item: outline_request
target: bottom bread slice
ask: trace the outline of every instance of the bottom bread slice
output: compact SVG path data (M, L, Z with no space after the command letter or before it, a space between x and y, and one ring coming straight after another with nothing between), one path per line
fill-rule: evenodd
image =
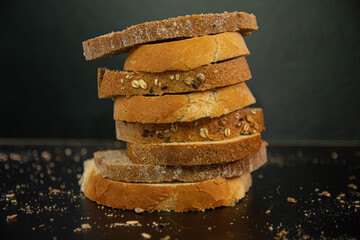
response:
M151 211L155 210L160 211L202 211L206 209L224 206L234 206L236 202L243 198L252 184L251 174L248 173L241 176L228 179L222 178L218 178L200 182L186 183L158 183L154 184L132 183L128 183L111 180L100 175L95 166L94 160L88 160L84 162L84 172L80 181L81 189L87 198L100 204L110 207L131 210L137 208L141 208L147 211Z

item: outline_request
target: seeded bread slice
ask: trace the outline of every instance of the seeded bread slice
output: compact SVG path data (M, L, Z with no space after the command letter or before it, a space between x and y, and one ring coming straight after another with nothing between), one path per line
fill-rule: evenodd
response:
M214 118L203 118L199 119L194 122L185 122L157 124L147 123L149 124L120 121L116 121L115 126L117 139L127 142L138 143L154 143L177 142L193 142L214 140L212 141L222 140L235 137L239 135L245 135L260 132L265 129L264 125L263 110L260 108L245 108Z
M266 144L264 141L260 150L253 155L234 162L219 164L188 166L169 166L151 165L133 164L128 158L126 150L117 150L99 151L94 153L96 168L103 177L107 177L115 181L134 182L145 182L149 183L160 182L171 182L175 181L186 182L192 182L210 180L218 177L229 178L240 176L246 173L249 173L257 169L266 163L267 159L266 154Z
M241 56L249 55L250 53L241 34L237 32L227 32L221 34L192 38L188 39L162 43L141 45L131 49L126 59L124 66L124 70L129 71L162 72L172 70L186 71L194 69L198 67L225 60Z
M189 143L185 142L175 143L154 143L150 144L128 143L127 144L128 155L131 162L139 164L169 165L174 166L202 165L233 162L248 157L256 153L261 148L261 135L258 133L255 134L247 135L241 135L237 137L229 139L217 141L197 142L193 142Z
M234 84L245 81L251 78L251 75L248 64L244 56L233 59L201 67L188 71L169 71L158 73L138 72L112 71L105 68L98 68L98 92L99 98L108 98L119 95L124 95L128 96L135 95L162 95L166 93L180 93L196 91L204 91L210 89Z
M251 104L255 103L255 99L248 88L245 83L240 83L233 85L209 90L202 92L195 92L183 94L156 96L132 96L128 98L124 96L119 96L115 98L114 105L114 120L118 120L130 122L153 123L189 122L206 117L217 117L247 106Z
M245 196L245 192L247 192L252 184L251 175L248 173L241 176L228 179L218 178L200 182L186 183L158 183L154 184L138 183L129 183L112 180L103 176L97 171L93 160L84 161L84 172L80 181L81 189L87 198L99 204L114 208L125 209L131 210L137 208L141 208L147 211L151 211L155 210L160 211L202 211L206 209L224 206L234 206L239 200Z
M139 44L164 41L174 39L189 38L225 32L239 32L244 35L248 35L254 30L258 29L256 18L253 14L238 12L215 14L194 15L167 19L162 21L157 21L149 22L133 26L125 30L118 32L114 32L92 39L83 42L84 55L87 61L107 56L111 56L126 52L127 52L129 48Z

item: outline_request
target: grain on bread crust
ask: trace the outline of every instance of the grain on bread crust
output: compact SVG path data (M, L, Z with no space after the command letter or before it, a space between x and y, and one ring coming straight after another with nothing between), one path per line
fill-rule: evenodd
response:
M195 92L183 94L156 96L132 96L128 98L123 96L116 97L114 103L114 120L118 120L130 122L155 123L189 122L206 117L217 117L247 106L251 104L255 103L255 99L248 88L245 83L240 83L233 85L209 90L202 92Z
M205 36L169 42L142 45L132 48L129 52L124 65L124 70L129 71L162 72L171 70L186 71L194 69L198 67L225 60L241 56L245 56L250 54L245 42L241 34L237 32L227 32L215 35Z
M148 124L143 123L119 121L115 122L116 135L117 139L127 142L144 143L186 142L207 141L213 141L222 140L235 137L239 135L245 135L260 132L265 129L264 125L263 110L260 108L243 108L215 118L202 118L192 122L162 123L163 124L147 123ZM205 138L200 135L200 129L206 129L208 130L207 137Z
M257 23L255 15L242 12L236 12L215 14L192 15L166 19L162 21L154 21L136 25L119 32L114 32L88 40L83 42L84 55L87 61L107 56L111 56L126 52L132 47L141 44L164 41L166 40L197 37L225 32L239 32L244 35L248 35L254 30L258 29Z
M242 198L252 185L251 175L248 173L241 176L228 179L220 178L200 182L188 183L159 183L155 184L137 183L129 183L112 180L102 176L97 171L93 160L84 161L84 173L80 181L81 189L87 198L98 203L109 207L132 210L136 208L141 208L147 211L202 211L206 209L211 209L222 206L233 206Z
M138 72L112 71L105 68L98 68L98 94L99 98L109 98L120 95L128 96L135 95L162 95L166 93L182 93L196 91L204 91L209 89L231 85L251 79L251 75L249 67L245 57L237 58L201 67L188 71L167 71L159 73ZM139 81L142 80L146 83L146 88L142 88L140 87L134 88L132 84L135 81ZM163 88L163 86L167 86L167 88Z
M186 182L192 182L203 181L213 179L218 177L229 178L240 176L246 173L249 173L257 169L266 163L267 159L266 152L266 144L264 141L259 151L248 157L233 162L218 164L187 166L168 166L133 164L128 158L126 150L115 150L99 151L94 153L94 158L97 170L103 177L106 177L116 181L133 182L145 182L149 183L160 182L171 182L175 181Z
M178 143L154 143L150 144L128 143L127 144L128 155L131 162L139 164L169 165L173 166L200 165L223 163L235 161L255 154L261 147L262 142L260 133L255 133L257 134L243 135L229 139L217 141L197 142L192 142L188 143L184 142Z

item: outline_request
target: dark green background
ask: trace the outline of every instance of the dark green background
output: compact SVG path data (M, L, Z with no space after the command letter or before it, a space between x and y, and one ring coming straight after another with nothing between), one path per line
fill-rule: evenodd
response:
M77 138L115 138L114 123L112 119L112 100L99 100L97 96L96 75L97 67L107 66L114 69L121 69L126 55L119 56L86 62L82 54L82 41L113 31L118 31L135 24L188 14L230 11L244 11L256 14L260 30L245 39L252 54L247 58L254 78L247 83L257 99L257 106L264 108L267 131L263 134L266 140L349 140L360 139L360 81L359 76L360 48L359 19L360 1L330 1L295 1L291 0L275 1L241 1L235 0L219 1L164 1L47 1L2 1L0 19L1 32L0 45L0 71L1 75L0 112L0 138L16 137Z

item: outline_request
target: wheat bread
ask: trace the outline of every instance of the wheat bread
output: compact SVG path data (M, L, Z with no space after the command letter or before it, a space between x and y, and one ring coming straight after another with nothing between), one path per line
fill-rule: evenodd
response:
M186 71L194 69L198 67L225 60L241 56L249 55L250 53L241 34L237 32L227 32L221 34L192 38L188 39L162 43L141 45L137 47L132 48L129 52L124 65L124 70L129 71L162 72L171 70L182 71Z
M265 130L264 124L263 111L261 108L243 108L219 117L211 118L208 117L199 119L194 122L160 123L162 124L115 121L116 136L118 140L135 143L154 143L177 142L215 141L222 140L235 137L239 135L245 135L260 132ZM207 132L206 137L200 133Z
M124 96L119 96L115 98L114 105L114 120L118 120L130 122L153 123L189 122L206 117L217 117L226 114L255 103L255 99L248 88L245 83L239 83L234 85L209 90L202 92L195 92L182 94L178 94L158 96L132 96L128 98Z
M82 43L84 54L86 60L91 60L107 56L111 56L126 52L132 47L141 44L164 41L174 39L179 39L196 37L226 32L239 32L244 35L248 35L254 30L258 29L256 18L254 15L242 12L235 12L229 13L225 12L220 14L209 14L193 15L171 18L161 21L154 21L136 25L122 31L110 33L102 36L87 40Z
M166 93L182 93L196 91L204 91L210 89L231 85L251 79L251 75L248 64L244 56L237 58L201 67L188 71L167 71L159 73L138 72L114 71L104 68L98 68L98 94L99 98L109 98L120 95L130 96L133 95L162 95Z
M128 183L119 181L115 181L102 176L96 169L94 160L89 160L84 162L84 172L80 181L81 189L87 198L98 203L109 207L129 210L140 208L146 211L201 211L212 208L223 206L234 206L236 202L243 198L252 184L250 172L241 176L228 179L222 178L218 178L200 182L186 183Z
M131 162L139 164L169 165L174 166L184 166L201 165L221 163L231 162L239 160L254 154L261 148L261 135L258 133L248 135L241 135L237 137L229 139L217 141L196 142L162 143L152 143L148 144L132 143L127 143L128 156Z
M172 182L176 181L181 182L192 182L203 181L221 177L226 178L230 178L243 175L243 174L252 172L265 164L267 160L266 151L266 143L263 142L262 146L258 152L250 156L237 161L227 163L206 165L184 166L164 166L147 164L145 165L132 163L128 158L126 150L115 150L99 151L94 153L95 164L98 172L104 177L106 177L116 181L133 182L145 182L149 183L162 182Z

